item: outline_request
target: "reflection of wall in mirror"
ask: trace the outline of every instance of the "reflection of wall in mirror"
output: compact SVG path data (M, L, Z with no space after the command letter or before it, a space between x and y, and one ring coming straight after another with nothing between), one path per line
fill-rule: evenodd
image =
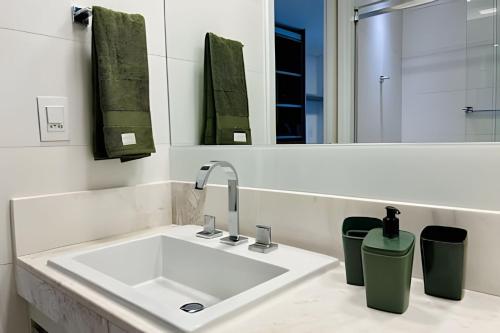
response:
M404 11L403 26L404 35L403 42L403 132L403 142L465 142L465 114L461 110L466 102L466 42L467 34L466 5L466 1L440 1L436 5Z
M265 53L266 42L265 27L266 18L265 1L246 0L194 1L178 1L170 0L165 3L166 26L167 34L169 95L172 145L196 145L200 143L202 128L203 74L204 35L208 32L212 32L222 37L240 41L244 46L243 50L249 103L250 126L252 131L252 141L254 145L265 144L268 139L267 122L266 79L265 70L266 62Z

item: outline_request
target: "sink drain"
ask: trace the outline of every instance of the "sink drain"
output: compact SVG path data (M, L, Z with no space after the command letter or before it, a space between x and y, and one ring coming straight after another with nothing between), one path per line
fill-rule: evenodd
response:
M205 308L204 305L203 305L199 303L188 303L181 306L180 309L188 313L195 313L201 311Z

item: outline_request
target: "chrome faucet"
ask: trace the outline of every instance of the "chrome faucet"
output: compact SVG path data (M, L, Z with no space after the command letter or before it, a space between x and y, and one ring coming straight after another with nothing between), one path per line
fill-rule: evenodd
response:
M236 170L230 163L223 161L211 161L200 168L196 179L195 190L203 190L213 169L219 166L224 170L228 178L228 206L229 210L228 219L228 226L229 236L221 239L221 242L230 245L237 245L248 241L247 238L239 235L239 206L238 183L238 176Z

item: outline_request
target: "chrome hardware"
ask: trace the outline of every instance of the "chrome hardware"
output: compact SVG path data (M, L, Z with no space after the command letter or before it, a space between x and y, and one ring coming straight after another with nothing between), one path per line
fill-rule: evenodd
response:
M358 6L359 16L358 14L359 20L375 16L405 9L417 7L435 2L436 0L376 0L374 1L368 1L368 4Z
M205 309L205 307L203 304L199 303L189 303L182 305L180 308L181 310L191 314L196 313Z
M248 247L250 251L253 251L263 253L268 253L278 248L278 244L272 243L271 230L271 226L257 225L256 236L256 242Z
M82 7L74 5L73 7L72 5L72 19L74 23L78 23L87 26L90 24L90 18L92 15L92 8L90 7Z
M380 142L385 142L384 137L384 132L385 134L384 127L384 97L383 88L385 81L391 79L389 78L391 77L383 75L379 76L379 93L380 113L379 119L380 127Z
M234 246L242 244L248 242L248 238L247 237L239 236L238 239L233 238L230 236L229 236L221 239L220 242L229 245Z
M219 166L224 170L228 178L228 208L229 212L228 217L228 226L229 236L221 239L220 242L231 245L237 245L248 241L247 238L239 235L239 213L238 178L236 170L230 163L223 161L211 161L201 167L196 178L195 189L198 190L203 190L213 169Z
M204 217L204 222L203 231L197 232L196 236L201 238L210 239L216 238L222 236L222 231L216 229L215 218L214 216L206 215Z
M462 112L463 110L465 113L469 113L486 112L500 112L500 110L494 109L475 109L472 107L464 107L466 108L462 108Z
M271 244L271 227L269 226L257 225L256 228L256 242L260 244L265 245L267 246Z
M389 80L390 78L391 77L381 75L379 78L379 83L381 83L381 84L385 82L385 80Z

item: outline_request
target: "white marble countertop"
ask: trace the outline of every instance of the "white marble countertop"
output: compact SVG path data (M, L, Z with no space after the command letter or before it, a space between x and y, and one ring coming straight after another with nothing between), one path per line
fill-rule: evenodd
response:
M345 274L343 265L338 267L304 282L223 321L205 330L211 333L237 332L241 333L262 332L368 332L445 332L500 332L500 297L467 291L463 300L458 302L445 300L425 295L423 289L423 281L413 278L409 309L401 316L367 308L365 304L364 287L349 286L345 282ZM64 293L108 320L131 331L152 332L173 332L158 321L113 300L97 290L46 265L48 259L61 255L68 251L88 247L97 247L112 239L105 239L57 249L18 258L17 262L19 266L50 285L58 288ZM165 226L114 238L120 240L154 233L164 228L170 228L176 226Z

